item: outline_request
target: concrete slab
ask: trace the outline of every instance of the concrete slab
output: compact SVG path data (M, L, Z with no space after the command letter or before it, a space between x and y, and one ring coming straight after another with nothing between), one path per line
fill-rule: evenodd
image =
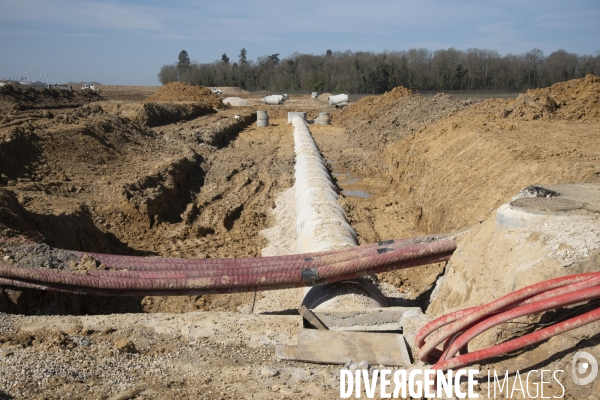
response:
M415 315L415 314L422 315L421 309L416 307L379 307L377 308L349 309L314 309L313 312L328 329L338 331L363 331L367 332L374 331L398 331L402 330L402 317L408 314Z
M528 229L544 223L567 221L588 220L591 215L600 213L600 185L585 183L578 184L563 184L551 186L547 185L532 185L522 191L519 196L509 203L498 208L496 216L497 224L512 229Z

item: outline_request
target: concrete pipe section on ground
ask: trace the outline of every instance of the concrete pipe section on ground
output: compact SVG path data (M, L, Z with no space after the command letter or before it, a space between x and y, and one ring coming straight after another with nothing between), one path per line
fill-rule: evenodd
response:
M337 202L339 195L309 130L304 115L297 113L288 117L294 127L294 136L296 160L295 171L296 225L298 236L297 253L308 253L357 246L357 235L346 219L343 209ZM388 302L375 284L366 277L340 283L316 286L306 289L303 304L312 309L342 308L347 307L386 307Z

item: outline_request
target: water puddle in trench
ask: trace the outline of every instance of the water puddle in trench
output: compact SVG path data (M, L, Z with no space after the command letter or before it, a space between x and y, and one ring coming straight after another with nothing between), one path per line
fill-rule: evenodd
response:
M336 178L338 186L339 186L343 195L347 196L351 196L363 198L370 198L371 196L370 194L362 190L353 190L355 184L361 180L361 179L350 175L350 173L337 173L333 172L332 175Z
M352 190L342 190L342 194L346 195L347 196L352 196L364 198L370 198L370 194L366 192L359 190L354 191Z

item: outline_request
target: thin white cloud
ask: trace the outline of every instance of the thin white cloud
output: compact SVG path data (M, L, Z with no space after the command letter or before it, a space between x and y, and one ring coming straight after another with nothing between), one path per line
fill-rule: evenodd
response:
M600 26L600 8L589 10L571 10L567 11L543 14L536 18L537 23L534 26L538 28L564 28L571 29L585 27L583 26L599 28Z

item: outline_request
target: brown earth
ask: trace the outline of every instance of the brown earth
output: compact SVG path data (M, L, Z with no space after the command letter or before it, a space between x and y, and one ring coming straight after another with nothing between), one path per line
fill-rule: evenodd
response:
M221 108L226 108L220 99L218 95L214 94L211 90L202 86L195 86L180 82L171 82L163 86L144 100L147 102L176 102L180 101L191 102L198 102L218 109Z
M142 102L109 100L90 105L74 102L44 110L14 109L15 104L35 104L22 94L0 100L0 224L0 233L4 238L0 250L9 262L20 262L23 251L38 254L37 263L63 259L33 244L20 245L36 231L47 245L65 249L170 257L228 257L259 256L267 241L257 233L274 223L270 214L277 194L293 185L293 144L287 111L307 111L309 120L328 110L334 126L313 125L309 127L342 192L341 202L361 243L423 234L467 230L493 218L492 211L530 183L586 182L600 183L598 78L590 77L527 93L512 101L490 100L477 104L445 95L431 97L415 96L402 87L375 98L366 98L340 111L315 99L294 96L282 106L238 107L200 115L186 114L175 102L206 102L213 106L216 97L208 89L163 87ZM257 318L240 329L235 322L246 317L240 312L256 301L254 293L172 298L156 297L119 299L45 294L5 289L0 294L0 312L58 315L50 317L0 315L0 397L6 394L18 398L103 398L133 389L146 390L148 398L228 398L236 395L243 398L299 397L332 398L339 394L338 368L277 361L273 356L273 344L293 340L294 315L265 316L263 327ZM442 264L379 275L415 304L427 308L432 287L445 270ZM268 109L271 125L260 129L252 125L256 109ZM202 334L191 334L198 320L203 320ZM91 260L84 260L83 268L101 268ZM261 331L257 338L248 339L248 329ZM234 314L203 313L196 310L239 312ZM143 316L144 311L167 313ZM155 123L143 115L156 115ZM70 260L77 269L80 260ZM63 314L98 316L71 317Z
M22 87L9 84L0 87L0 114L8 114L12 110L16 111L31 110L44 110L47 116L49 109L71 108L80 106L84 104L96 101L103 99L98 92L87 90L73 90L69 91L54 89L42 89L30 87ZM2 115L4 121L0 120L0 126L6 125L6 116Z
M160 89L160 86L138 86L116 85L101 85L99 88L99 92L105 100L137 101L144 101L148 97Z

